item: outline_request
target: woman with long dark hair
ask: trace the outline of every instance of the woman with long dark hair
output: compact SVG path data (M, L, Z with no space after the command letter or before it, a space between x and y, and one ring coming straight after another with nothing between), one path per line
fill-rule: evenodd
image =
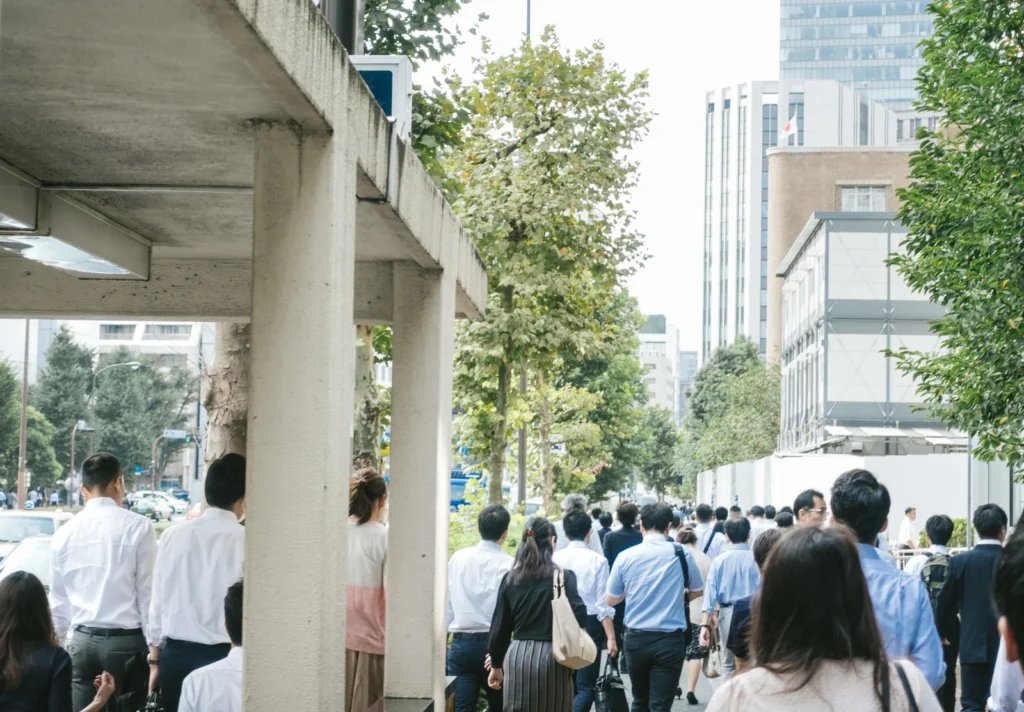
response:
M573 671L557 663L552 654L552 605L556 567L552 561L556 537L555 527L546 519L538 517L527 522L513 566L500 585L495 611L491 625L488 648L492 666L488 684L495 689L503 689L504 712L569 712L574 708ZM571 570L563 570L564 592L581 627L586 623L586 607L578 593L576 577Z
M793 712L817 712L823 709L894 712L941 712L941 707L922 673L912 663L887 660L853 536L842 526L825 529L805 526L784 536L770 553L764 569L762 588L752 611L750 651L754 666L716 691L708 707L708 712L760 712L770 710Z
M4 712L72 712L72 669L70 656L58 643L45 590L39 579L33 574L19 571L6 576L0 583L0 709ZM94 683L97 689L96 698L81 712L97 712L105 707L115 688L114 678L105 671Z
M346 712L362 712L382 699L384 682L385 614L384 564L386 560L388 531L383 521L387 500L387 485L383 476L374 469L363 469L350 480L348 547L349 556L348 567L346 641Z

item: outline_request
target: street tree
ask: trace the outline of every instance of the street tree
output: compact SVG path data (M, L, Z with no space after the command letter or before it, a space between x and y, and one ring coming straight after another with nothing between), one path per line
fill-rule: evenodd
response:
M73 427L78 421L87 419L90 393L93 375L93 351L75 342L72 334L66 325L61 325L46 351L46 366L41 372L33 392L33 404L45 417L54 428L53 445L57 460L64 472L71 473L70 448ZM84 458L79 457L79 464Z
M715 349L711 356L695 375L688 394L685 428L690 434L698 434L710 420L724 412L726 405L726 390L732 378L762 364L757 347L745 334L731 345Z
M650 437L646 460L639 472L639 478L647 488L656 492L660 499L676 487L677 471L676 463L679 432L670 410L660 406L648 405L643 411L642 428Z
M495 58L487 52L476 62L473 82L452 81L454 96L472 115L461 143L448 158L449 173L460 181L451 202L464 227L473 235L490 276L486 318L461 326L456 345L456 397L471 433L468 439L476 456L487 461L489 500L500 502L509 434L526 408L512 384L518 369L547 369L557 356L588 353L601 338L594 312L606 306L643 259L641 237L635 230L627 199L636 178L636 167L625 155L645 134L650 117L645 107L647 75L628 76L604 58L600 43L573 53L562 48L550 27L536 43L527 40L512 54Z
M12 366L7 361L0 361L0 486L11 488L17 484L19 452L21 403L21 384ZM26 444L26 469L30 473L32 487L52 488L61 478L61 468L57 461L53 447L54 429L42 413L30 406L27 411Z
M903 204L900 217L909 230L900 253L892 260L909 286L946 308L946 316L932 324L941 344L933 352L902 349L895 353L899 368L913 377L925 406L950 426L975 436L975 456L987 460L999 458L1015 465L1024 461L1024 297L1024 252L1020 230L1024 217L1024 4L999 0L965 0L931 3L935 34L922 42L924 65L919 74L920 109L941 114L945 125L936 132L922 131L920 149L912 156L910 186L898 194Z

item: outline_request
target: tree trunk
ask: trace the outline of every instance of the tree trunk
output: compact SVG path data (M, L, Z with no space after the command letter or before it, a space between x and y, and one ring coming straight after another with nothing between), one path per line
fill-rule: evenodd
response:
M511 364L505 359L499 364L498 377L498 391L495 405L497 419L491 434L489 476L488 483L488 503L493 504L503 504L503 486L507 440L509 393L511 377Z
M381 465L380 426L383 407L380 399L376 381L372 326L360 325L356 327L355 408L353 442L353 465L355 469L370 468L379 469Z
M546 383L543 371L539 369L535 371L537 382L537 399L539 420L540 450L542 493L544 511L550 515L555 512L554 499L553 465L551 461L552 444L551 439L551 410Z
M205 461L207 466L227 453L245 454L247 438L247 416L249 379L250 323L218 323L216 327L216 341L214 359L204 374L203 403L208 415L205 448Z

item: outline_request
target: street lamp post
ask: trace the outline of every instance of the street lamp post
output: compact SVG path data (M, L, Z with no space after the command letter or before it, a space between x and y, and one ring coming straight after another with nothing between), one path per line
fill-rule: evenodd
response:
M95 409L97 397L97 380L100 373L113 368L120 367L129 367L133 370L137 370L143 363L135 361L120 363L111 364L97 370L94 374L92 381L92 389L90 393L89 406L89 419L95 425L96 424ZM90 450L93 450L93 434L90 437ZM95 433L95 428L89 432ZM72 470L74 468L72 462Z
M152 478L152 489L154 492L158 491L157 486L157 468L158 464L157 459L157 449L160 442L164 439L164 435L160 435L154 442L152 450L151 472Z

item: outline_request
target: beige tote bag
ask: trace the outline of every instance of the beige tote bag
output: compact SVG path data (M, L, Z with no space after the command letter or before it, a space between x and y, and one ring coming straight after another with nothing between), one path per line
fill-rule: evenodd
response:
M552 617L553 624L552 637L552 652L557 662L570 669L577 670L587 667L597 659L597 646L587 632L579 626L564 590L563 572L556 567L553 584Z
M721 650L718 638L718 630L712 627L709 631L710 637L709 641L708 654L704 659L702 663L702 671L707 679L711 680L720 677L723 671L723 663ZM699 635L699 628L694 634Z

